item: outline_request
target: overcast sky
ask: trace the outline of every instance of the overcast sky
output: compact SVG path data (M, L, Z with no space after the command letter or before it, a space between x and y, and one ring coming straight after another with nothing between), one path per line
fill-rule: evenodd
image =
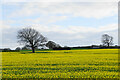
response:
M14 2L8 2L5 0L6 2L3 3L2 10L2 19L0 22L3 21L2 30L2 47L0 44L0 49L1 47L6 48L4 47L8 48L8 47L12 49L16 48L18 46L22 46L17 43L17 37L16 39L17 33L17 31L23 28L28 27L32 27L37 30L46 37L50 40L54 41L62 46L77 46L90 45L95 44L93 45L99 44L97 45L101 44L101 36L106 33L114 37L114 44L118 44L118 3L116 2L91 2L93 1L85 2L53 2L19 2L15 2L15 0L11 0Z

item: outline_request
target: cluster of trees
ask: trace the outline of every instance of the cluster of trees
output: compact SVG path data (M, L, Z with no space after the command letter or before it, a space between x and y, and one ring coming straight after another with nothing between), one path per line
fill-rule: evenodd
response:
M35 53L35 49L38 49L38 47L44 47L45 46L49 48L50 49L62 49L62 47L58 44L56 44L56 43L52 41L48 41L48 39L41 34L39 32L32 28L25 28L20 30L19 30L17 35L18 41L20 44L24 44L24 47L22 48L18 47L14 50L18 51L22 49L22 50L27 49L32 49L32 52ZM109 34L106 34L102 35L102 41L103 45L101 46L105 46L110 47L108 46L113 45L113 37L108 35ZM10 49L4 49L4 51L10 51Z
M48 41L46 37L45 37L37 31L35 29L29 28L25 28L23 29L18 31L18 36L17 34L18 41L20 44L24 44L26 46L23 48L31 48L33 53L35 53L35 49L41 46L41 47L46 46L50 49L52 49L56 47L62 47L60 45L55 43L56 42L50 41Z
M18 46L15 50L12 50L9 48L0 49L0 52L17 52L18 51L19 53L20 49ZM18 48L19 48L19 49L18 50Z

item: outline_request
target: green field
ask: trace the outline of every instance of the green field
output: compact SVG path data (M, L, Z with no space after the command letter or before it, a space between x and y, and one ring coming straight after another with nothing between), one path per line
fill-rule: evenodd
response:
M85 49L83 50L47 50L38 51L35 53L31 53L27 51L15 52L2 52L2 78L118 78L118 49Z

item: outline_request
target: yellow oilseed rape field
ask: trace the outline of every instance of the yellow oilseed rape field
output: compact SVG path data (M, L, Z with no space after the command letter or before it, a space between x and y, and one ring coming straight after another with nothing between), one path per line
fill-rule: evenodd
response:
M79 49L77 50L44 50L36 51L36 53L31 53L31 51L12 52L2 52L2 78L118 78L118 53L118 49Z

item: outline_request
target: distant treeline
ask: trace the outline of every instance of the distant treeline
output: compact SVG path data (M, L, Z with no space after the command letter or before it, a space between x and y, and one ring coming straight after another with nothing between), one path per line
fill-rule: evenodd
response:
M0 49L0 52L19 52L21 50L12 50L9 48L3 48L5 49Z
M71 48L69 47L61 47L57 48L53 48L53 50L71 50Z
M52 50L71 50L71 49L119 49L120 48L120 46L109 46L108 48L107 46L97 46L97 45L92 45L92 46L81 46L81 47L57 47L57 48L53 48ZM31 49L22 48L22 49L19 48L16 48L15 50L11 50L10 48L4 48L4 49L0 49L0 52L19 52L20 50L31 50ZM41 50L41 49L37 49L37 50ZM43 50L43 49L42 50Z
M83 47L70 47L73 49L116 49L120 48L120 46L108 46L110 47L102 46L85 46Z
M116 49L120 48L120 46L112 46L106 47L108 46L103 46L91 45L93 46L88 46L76 47L65 47L53 48L53 50L65 50L78 49Z

